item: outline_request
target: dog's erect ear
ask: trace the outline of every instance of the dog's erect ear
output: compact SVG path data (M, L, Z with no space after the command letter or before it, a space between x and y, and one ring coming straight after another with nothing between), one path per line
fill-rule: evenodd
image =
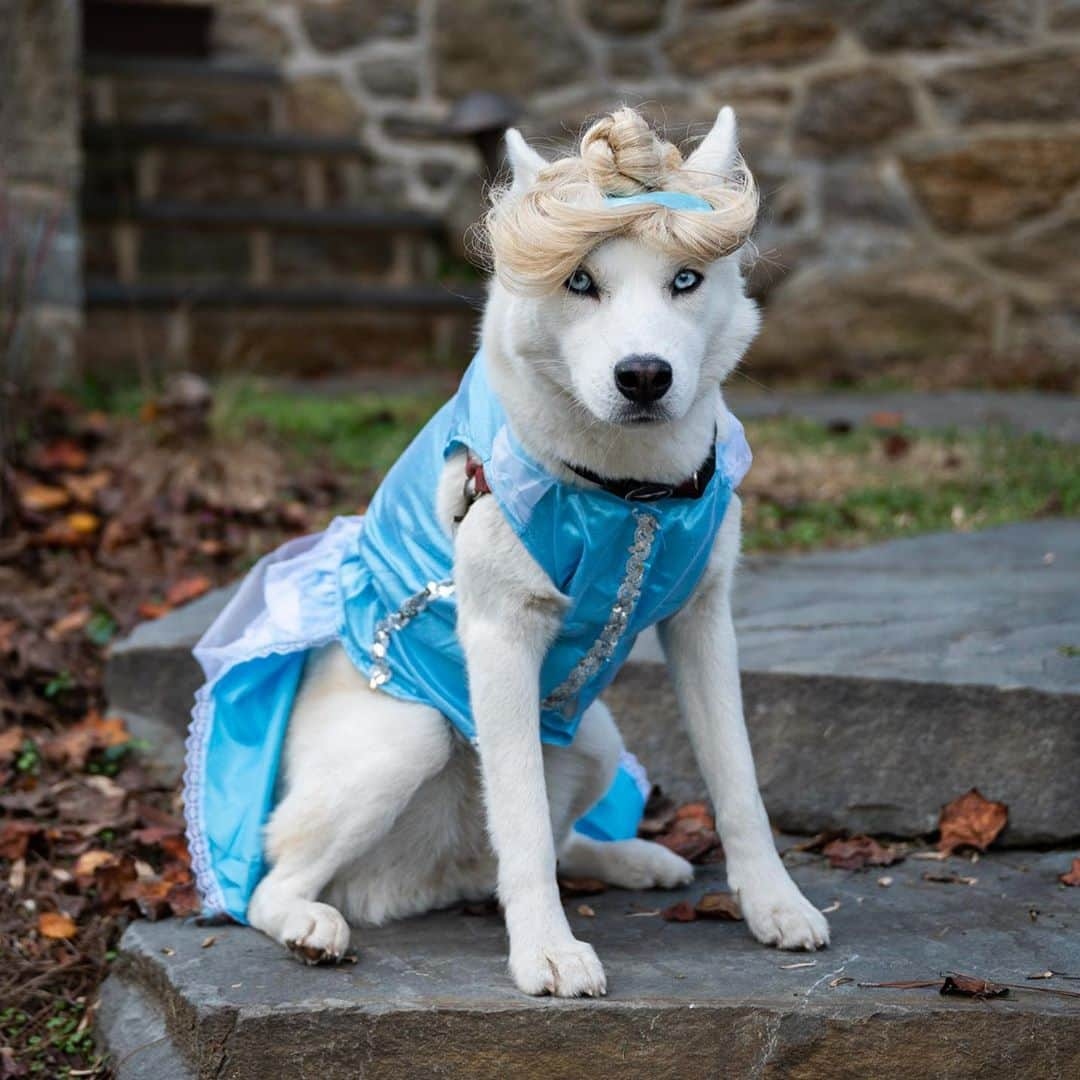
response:
M713 127L686 161L683 168L721 176L729 174L737 156L737 134L735 113L730 106L724 106L720 110Z
M536 178L537 174L547 163L541 155L531 148L516 128L508 128L505 137L507 156L512 172L512 192L518 194L530 187Z

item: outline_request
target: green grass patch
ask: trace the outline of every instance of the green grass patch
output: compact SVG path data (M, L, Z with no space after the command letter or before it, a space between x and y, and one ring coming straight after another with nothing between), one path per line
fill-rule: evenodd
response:
M741 490L744 503L744 548L749 551L783 551L856 545L932 531L977 529L1050 515L1080 516L1080 448L1039 436L1015 436L1000 430L937 433L879 429L865 424L842 433L814 421L783 418L748 422L748 434L756 462ZM224 439L266 439L296 465L320 461L340 471L355 491L369 493L444 399L436 393L350 391L342 394L285 390L250 379L234 379L216 385L213 430ZM137 397L109 403L124 412L137 412Z
M439 396L402 393L351 392L339 397L320 394L288 393L246 382L220 384L215 393L213 427L221 437L267 435L277 448L298 459L324 460L345 471L360 475L368 473L384 474L444 400Z

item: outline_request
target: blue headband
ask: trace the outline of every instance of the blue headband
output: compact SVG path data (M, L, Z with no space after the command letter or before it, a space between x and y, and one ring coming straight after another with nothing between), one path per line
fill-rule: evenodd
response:
M621 196L609 195L604 198L606 202L623 204L650 203L662 205L671 209L712 212L714 208L703 198L690 194L672 191L653 191L627 196Z

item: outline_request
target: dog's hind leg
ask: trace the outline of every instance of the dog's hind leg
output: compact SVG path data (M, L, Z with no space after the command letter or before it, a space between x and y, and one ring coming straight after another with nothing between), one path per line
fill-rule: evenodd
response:
M339 645L333 645L312 656L293 710L284 752L285 794L272 814L266 830L266 852L272 868L255 890L247 912L249 922L310 962L338 959L349 945L349 927L338 909L316 899L339 870L381 842L419 787L447 764L451 746L449 726L437 711L371 691Z
M694 873L692 865L662 845L636 838L613 841L597 841L573 830L573 823L606 794L615 776L623 748L622 738L607 706L598 700L585 712L573 743L568 747L545 746L545 763L554 834L561 839L558 860L560 873L569 877L594 878L627 889L670 888L689 883Z

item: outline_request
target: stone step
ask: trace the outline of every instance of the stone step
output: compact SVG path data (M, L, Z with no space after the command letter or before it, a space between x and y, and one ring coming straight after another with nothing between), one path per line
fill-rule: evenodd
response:
M191 123L160 123L156 124L88 124L82 131L85 160L83 191L91 198L131 202L178 201L212 204L252 201L267 205L302 205L312 208L353 205L403 206L403 176L376 161L370 151L352 138L259 130L243 131L216 130Z
M233 282L174 281L126 283L91 279L86 284L86 313L81 357L84 371L112 379L149 363L155 374L188 369L210 374L254 372L314 376L364 370L394 370L401 374L451 368L459 371L472 352L478 299L474 288L468 286L343 284L339 282L310 286L250 286Z
M129 282L236 282L257 285L305 285L389 283L399 286L434 280L447 263L442 223L431 215L411 211L350 208L311 209L300 207L241 204L207 205L178 202L157 202L129 205L120 200L84 200L83 213L84 268L88 276Z
M910 860L888 868L889 888L876 883L881 874L830 870L819 856L788 855L793 874L812 902L830 911L833 945L815 956L775 952L752 941L742 924L726 922L665 923L657 909L725 886L722 868L705 867L692 887L672 893L611 891L586 898L592 916L579 912L580 898L565 903L574 933L595 945L608 976L609 995L593 1002L527 998L515 990L505 970L505 934L499 916L473 917L451 910L353 934L359 962L338 968L304 968L271 940L245 927L138 922L126 931L98 1013L98 1031L113 1054L119 1080L177 1080L198 1075L241 1080L309 1076L332 1080L433 1076L479 1080L542 1076L551 1080L578 1080L583 1076L676 1080L691 1077L965 1078L998 1076L1019 1080L1080 1076L1080 1000L1025 988L1077 990L1076 981L1027 979L1040 971L1080 973L1080 890L1061 888L1055 879L1067 862L1061 853L1016 852L989 856L959 872L978 878L974 885L930 883L922 875L932 863ZM933 988L903 990L864 987L860 983L934 979L948 970L1014 984L1007 997L984 1001L942 996Z
M747 557L737 579L735 605L747 715L765 801L775 824L796 833L838 828L913 837L934 831L941 806L974 786L1009 805L1010 820L1000 842L1012 845L1065 843L1080 837L1080 786L1075 781L1080 752L1080 661L1071 650L1080 643L1080 522L1047 520L966 534L937 534L860 549L791 557ZM174 761L200 675L189 650L229 597L223 589L157 622L146 623L113 649L105 677L110 702L151 738L170 731ZM676 715L676 705L654 637L645 635L607 696L627 740L657 782L680 799L699 797L703 788Z
M285 80L276 66L229 58L197 59L115 55L91 53L83 61L83 121L95 124L146 124L179 123L221 130L255 131L284 129L287 119Z

